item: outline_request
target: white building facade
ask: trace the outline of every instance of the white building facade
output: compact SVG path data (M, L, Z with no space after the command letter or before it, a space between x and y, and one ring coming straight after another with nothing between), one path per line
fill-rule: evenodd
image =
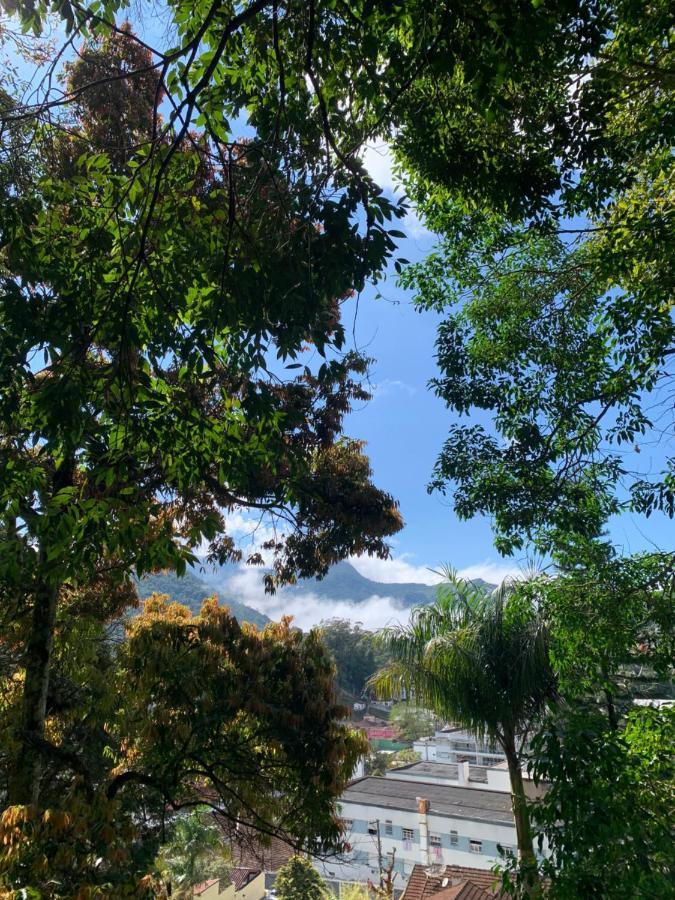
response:
M471 765L488 767L497 765L505 761L505 755L499 746L492 745L488 742L478 740L472 735L460 728L449 727L436 732L434 736L421 738L413 743L413 748L420 756L422 761L455 764L466 762Z
M508 853L515 853L516 835L509 793L472 787L394 778L366 777L352 783L341 797L340 808L351 850L339 877L369 878L378 873L380 856L385 867L392 858L402 887L416 862L425 866L451 864L489 870L501 857L499 847Z

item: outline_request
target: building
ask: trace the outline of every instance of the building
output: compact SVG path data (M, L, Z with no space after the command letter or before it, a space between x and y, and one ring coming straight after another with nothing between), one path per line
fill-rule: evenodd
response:
M430 869L417 865L413 870L401 900L453 900L496 900L505 896L499 891L493 874L479 869L455 866L434 867Z
M414 750L420 754L422 761L455 764L467 761L470 765L488 767L496 765L505 761L505 756L501 748L484 741L480 741L462 728L451 726L436 731L434 736L422 738L413 743Z
M340 801L341 813L351 850L347 859L352 875L344 872L337 877L354 878L356 869L363 881L378 874L380 857L384 864L393 860L394 870L400 874L400 884L405 883L415 866L444 865L450 864L488 870L500 859L500 847L507 853L515 853L516 835L509 793L450 783L404 780L394 777L366 777L349 784Z
M263 842L259 834L253 829L246 827L233 827L230 822L222 821L220 823L227 841L232 858L238 868L261 872L264 887L268 889L273 887L278 870L284 865L298 852L290 839L286 841L279 835L272 836L269 840ZM212 900L212 896L207 896L198 900ZM241 900L237 894L236 900ZM213 900L217 897L222 900L215 894Z
M264 873L258 869L253 869L245 867L237 867L231 871L228 878L222 879L213 879L195 887L192 895L198 900L264 900L266 894Z
M419 762L395 768L387 771L385 777L398 780L451 785L476 789L510 793L511 789L507 764L505 761L497 765L488 767L470 765L467 761L455 764L431 762ZM542 795L544 788L535 786L527 772L523 771L523 781L526 794L533 799Z

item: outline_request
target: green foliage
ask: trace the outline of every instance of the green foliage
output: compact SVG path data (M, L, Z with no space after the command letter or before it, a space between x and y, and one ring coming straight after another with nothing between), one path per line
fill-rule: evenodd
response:
M343 619L333 619L322 623L320 629L323 642L331 654L335 662L337 671L336 676L339 685L347 691L357 696L361 696L365 689L366 683L376 670L377 665L375 660L373 634L363 629L359 624L355 624Z
M583 547L576 545L576 565L564 569L554 577L542 577L530 585L546 617L551 633L551 656L559 681L560 690L567 699L598 697L615 721L635 697L668 696L672 693L672 684L675 634L673 608L675 587L669 554L644 554L630 558L616 557L604 547Z
M412 749L403 749L390 754L388 762L388 768L394 768L413 764L421 760L421 755Z
M182 577L176 577L173 573L163 572L148 574L138 581L137 590L140 599L148 599L153 593L166 594L176 601L187 606L194 614L198 613L205 599L214 593L213 589L188 570ZM223 602L228 606L233 616L241 623L248 622L262 628L271 620L267 616L231 597L222 597Z
M365 885L354 884L341 888L340 900L371 900L371 894Z
M491 594L479 585L460 579L449 571L447 582L439 587L437 603L413 610L409 625L385 629L379 637L393 660L373 678L373 686L383 696L411 696L444 719L458 722L479 738L488 737L503 748L508 764L519 853L526 896L536 897L540 892L535 860L528 804L524 789L521 768L523 745L529 733L555 694L556 680L550 664L548 628L536 604L522 585L505 583Z
M552 784L535 809L536 820L551 849L551 858L543 863L543 873L551 880L550 897L559 900L657 898L671 896L675 870L672 848L672 811L675 800L675 710L633 709L620 731L610 728L605 717L588 715L588 711L571 708L550 719L533 742L533 775Z
M347 711L336 702L332 662L316 633L304 635L285 624L269 625L263 632L240 624L211 599L196 617L185 607L155 595L128 624L128 638L113 649L95 616L98 596L86 593L63 600L48 701L46 760L42 772L41 796L45 814L23 806L9 807L0 819L0 884L14 890L37 887L48 897L68 897L88 888L110 898L151 890L155 857L166 830L170 843L160 857L174 876L194 874L207 861L187 848L185 859L179 852L180 843L202 844L202 819L184 819L181 810L208 803L223 825L238 823L266 834L279 834L313 850L342 847L342 836L336 823L336 801L367 746L363 738L342 724ZM2 774L7 775L6 759L12 755L13 723L21 697L21 660L2 676L0 709Z
M398 703L392 707L390 715L390 723L397 728L401 739L407 741L414 741L421 737L432 735L435 729L435 717L429 710L417 707L407 703Z
M394 752L386 752L377 750L370 754L365 758L365 775L384 776L387 770L419 762L421 758L420 754L411 749L404 749Z
M342 421L353 399L367 397L360 384L367 361L345 350L340 302L380 270L394 246L383 226L397 211L380 195L372 198L380 218L362 229L356 221L362 194L355 183L328 197L309 176L296 179L280 146L265 154L256 142L218 144L211 134L187 135L175 122L162 129L156 114L161 85L148 71L149 55L127 26L115 32L98 31L68 71L68 82L78 101L53 128L49 123L35 130L32 178L7 185L0 220L3 261L0 284L0 575L8 596L8 619L20 622L27 661L22 713L13 728L20 735L8 788L15 803L38 803L51 646L62 588L85 584L128 584L132 568L139 576L166 568L182 574L204 541L213 560L240 560L242 553L226 530L226 511L239 507L255 509L288 528L266 547L274 562L267 586L326 571L330 564L354 552L387 555L386 537L401 527L393 498L374 487L361 443L341 437ZM317 351L314 369L296 361L309 347ZM144 69L146 76L130 83L127 75Z
M413 610L409 625L387 628L378 636L391 655L393 661L374 677L373 685L381 696L397 696L403 689L445 720L458 722L478 736L502 743L506 734L514 738L527 732L553 693L555 681L548 659L549 640L548 631L535 606L517 583L505 584L492 594L449 573L447 582L439 587L437 603Z
M303 857L294 856L280 869L275 880L275 890L279 900L327 900L331 895L317 872L309 861Z
M440 241L428 259L404 272L402 283L416 290L418 307L443 313L436 347L441 372L433 387L450 408L459 413L488 412L476 422L452 425L429 488L445 491L452 483L458 514L466 517L485 512L494 517L498 549L508 553L532 538L545 549L556 548L569 532L593 539L613 512L626 507L648 514L656 509L675 514L671 461L658 473L626 470L623 453L656 437L664 384L671 375L675 325L672 313L673 254L673 136L672 9L665 1L645 5L621 1L588 7L596 25L607 15L608 29L595 35L590 63L575 55L582 45L528 60L533 81L525 89L505 76L488 115L469 123L464 110L466 93L474 88L460 79L436 86L437 105L421 118L431 117L437 140L419 141L420 123L413 117L400 149L411 192ZM484 161L468 179L464 168L449 163L451 153L466 145L484 147ZM554 40L566 42L564 29Z
M228 854L222 830L215 822L209 809L195 811L179 818L174 822L168 842L163 846L156 862L156 867L167 889L168 896L180 898L192 898L196 885L213 878L226 879L230 869Z
M364 771L366 775L379 776L383 776L388 768L388 759L390 755L382 751L377 750L367 755L364 764Z

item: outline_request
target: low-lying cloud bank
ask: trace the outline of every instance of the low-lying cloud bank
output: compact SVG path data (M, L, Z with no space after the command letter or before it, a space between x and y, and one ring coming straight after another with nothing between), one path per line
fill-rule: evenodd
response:
M307 630L323 621L333 618L343 618L355 623L359 621L365 629L374 630L389 625L408 622L409 609L401 607L394 598L374 595L361 603L353 603L348 600L327 600L314 592L299 593L281 590L273 595L265 595L262 583L262 572L258 569L242 566L220 584L223 595L228 595L276 620L285 615L292 616L295 624L303 630Z
M389 625L406 624L411 610L397 599L386 594L386 584L413 583L438 584L442 576L426 567L416 566L402 558L383 560L353 558L349 561L363 576L380 583L383 589L381 594L375 593L363 601L356 603L347 598L327 599L314 590L280 590L274 595L264 594L263 573L259 568L242 565L214 584L223 598L229 596L259 611L274 621L285 615L291 616L298 627L307 630L323 621L334 618L343 618L373 631ZM479 578L492 583L497 583L507 576L518 575L518 568L501 563L488 562L468 567L459 573L465 578Z

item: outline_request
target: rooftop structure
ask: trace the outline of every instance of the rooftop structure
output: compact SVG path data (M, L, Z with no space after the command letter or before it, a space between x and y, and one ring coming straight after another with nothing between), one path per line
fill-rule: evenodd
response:
M194 887L193 896L199 900L263 900L266 893L264 875L260 870L246 867L236 867L229 872L229 877L221 879L212 879Z
M342 796L340 804L351 803L365 804L384 809L414 811L418 810L418 799L423 787L427 787L425 794L429 798L431 814L494 823L513 824L511 798L502 792L488 791L475 791L471 788L377 777L369 776L351 783Z
M420 865L415 865L401 900L462 900L495 900L503 895L498 891L494 874L478 869L451 865L426 868Z
M434 736L421 738L413 743L414 750L420 754L422 761L455 764L466 762L475 766L493 766L506 760L500 747L493 745L486 741L479 741L467 731L459 727L449 725L437 731Z
M346 789L340 801L341 813L351 850L347 860L352 869L351 875L344 873L339 877L364 879L378 875L381 858L383 866L392 863L402 886L417 863L424 866L453 864L488 870L501 858L500 847L506 853L515 852L516 838L510 793L460 785L447 781L427 782L412 778L406 780L395 777L368 777L356 780ZM362 867L357 876L355 868Z
M483 790L494 791L510 794L511 789L508 768L505 761L493 766L472 766L465 762L454 764L423 761L395 768L386 772L387 779L440 784ZM541 795L542 789L535 786L527 772L523 772L524 785L527 795L534 798Z

